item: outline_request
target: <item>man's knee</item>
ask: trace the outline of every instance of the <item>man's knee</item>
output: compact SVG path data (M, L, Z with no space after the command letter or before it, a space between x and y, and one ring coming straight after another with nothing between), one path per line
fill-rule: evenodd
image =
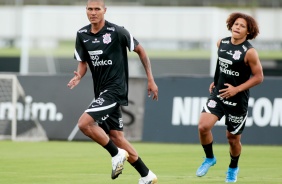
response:
M240 137L234 135L234 136L229 135L228 137L227 135L228 142L230 146L235 146L240 144Z
M115 143L118 143L123 142L124 138L122 135L118 134L113 134L115 135L110 134L109 136L111 140Z
M207 125L207 124L203 122L199 122L198 127L198 129L199 133L204 134L210 132L211 128L211 127Z
M90 126L93 125L94 121L91 116L90 116L87 114L83 114L79 119L77 124L79 129L84 133L86 133Z

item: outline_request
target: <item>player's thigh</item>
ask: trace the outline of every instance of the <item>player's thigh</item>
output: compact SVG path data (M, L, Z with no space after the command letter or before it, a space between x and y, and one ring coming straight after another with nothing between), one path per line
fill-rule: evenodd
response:
M224 116L224 111L222 107L222 105L220 101L217 97L210 97L207 101L203 108L202 112L199 119L199 123L198 127L200 131L204 131L209 130L214 126L214 124Z
M94 120L95 121L89 114L84 112L80 117L78 121L78 125L80 128L83 127L88 126L90 124L94 124Z
M200 115L199 120L198 129L203 131L211 130L212 128L218 120L218 117L215 115L210 113L204 112L203 111Z

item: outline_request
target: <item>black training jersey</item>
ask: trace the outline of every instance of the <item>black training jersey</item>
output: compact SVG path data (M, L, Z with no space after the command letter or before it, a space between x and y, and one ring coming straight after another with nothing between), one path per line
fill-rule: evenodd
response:
M97 98L101 92L107 91L113 98L117 102L122 105L128 105L128 63L127 50L132 51L139 44L137 40L133 38L131 34L124 28L109 22L105 20L105 25L97 34L91 33L91 24L88 25L82 28L77 32L75 50L74 58L79 61L87 62L92 74L95 98Z
M251 71L250 67L245 64L244 60L246 53L249 49L254 47L246 40L242 43L238 45L233 45L231 42L231 37L227 37L222 39L219 46L218 51L218 57L215 76L214 77L214 82L215 86L214 95L218 95L218 90L228 87L223 84L228 83L233 86L237 86L245 82L249 79L251 75ZM232 101L240 102L240 101L244 104L248 103L249 94L249 90L245 90L227 100Z

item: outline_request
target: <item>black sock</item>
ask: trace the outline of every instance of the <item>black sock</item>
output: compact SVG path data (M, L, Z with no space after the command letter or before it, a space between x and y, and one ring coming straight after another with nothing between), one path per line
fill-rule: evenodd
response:
M237 168L238 167L238 163L240 155L239 155L235 157L231 155L231 154L230 152L230 157L231 159L229 167L232 168Z
M116 145L110 140L109 140L108 144L103 147L109 152L112 157L118 154L118 149Z
M206 145L202 145L203 148L206 155L206 158L214 158L213 151L213 147L212 146L213 142L211 142L211 143Z
M142 176L140 177L144 177L148 175L149 171L149 170L145 164L143 162L139 156L138 159L133 163L130 164L138 171L138 173Z

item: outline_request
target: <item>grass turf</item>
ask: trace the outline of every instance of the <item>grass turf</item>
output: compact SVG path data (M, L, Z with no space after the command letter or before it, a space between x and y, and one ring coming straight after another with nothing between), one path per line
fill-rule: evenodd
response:
M115 180L110 179L111 167L111 162L110 155L102 148L98 144L90 142L59 142L55 141L45 142L22 142L0 141L0 184L87 184L91 183L96 184L129 184L138 183L139 175L127 162L123 174ZM199 178L195 176L196 170L203 160L204 153L200 145L186 144L170 144L148 143L133 143L139 154L148 167L156 173L158 177L158 183L163 184L184 184L191 183L196 184L217 183L224 183L225 179L225 175L229 162L228 145L214 145L214 151L217 158L217 164L211 168L206 176ZM276 184L281 183L282 179L282 161L281 156L282 150L282 146L257 146L243 145L243 151L239 162L240 169L237 183Z

